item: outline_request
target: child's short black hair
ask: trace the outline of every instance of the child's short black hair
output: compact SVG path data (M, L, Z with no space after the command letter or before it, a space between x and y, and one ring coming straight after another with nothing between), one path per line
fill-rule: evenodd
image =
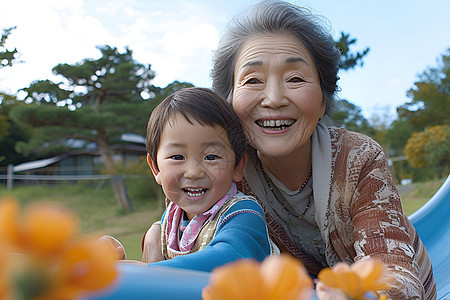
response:
M210 89L204 88L193 87L179 90L166 98L153 110L149 119L147 126L146 149L155 165L158 169L156 158L161 136L165 125L171 122L171 118L177 113L182 114L188 122L192 123L191 117L201 124L209 126L218 125L222 127L226 133L226 137L229 141L235 153L235 167L239 163L246 149L246 142L244 132L241 124L231 105Z

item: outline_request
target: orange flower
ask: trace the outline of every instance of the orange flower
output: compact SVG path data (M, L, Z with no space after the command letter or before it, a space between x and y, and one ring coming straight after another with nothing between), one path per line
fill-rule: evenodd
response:
M365 299L364 296L367 292L373 292L375 293L380 290L389 288L392 277L388 275L382 263L376 260L370 259L360 260L350 266L342 262L335 265L332 269L326 268L319 273L318 278L327 286L341 290L346 296L352 299Z
M16 199L11 197L4 197L0 203L0 239L8 242L14 244L18 244L20 239L20 233L17 218L19 214L19 207L18 203ZM1 246L5 246L3 242Z
M24 231L30 248L37 253L45 255L61 251L67 242L72 239L78 230L78 217L70 211L58 205L53 204L40 205L30 208L24 218Z
M45 204L33 205L21 216L18 201L12 198L8 198L0 203L0 299L67 300L76 298L83 292L101 289L112 283L117 274L115 259L115 253L111 247L102 243L97 243L96 239L87 237L75 239L78 228L78 219L75 214L55 204Z
M312 291L313 287L312 281L306 270L303 266L300 261L289 255L282 255L278 256L270 256L264 260L261 266L261 272L263 275L267 292L267 299L299 299L299 295L303 296L302 299L307 298L308 296L308 292Z
M239 300L250 299L264 299L263 294L264 281L261 273L259 264L252 260L239 260L239 261L219 267L213 270L211 277L211 284L202 291L202 296L204 300L222 300L231 299Z
M51 275L52 279L52 283L56 288L38 299L72 299L78 296L83 292L97 290L106 287L114 281L118 273L115 262L115 254L110 247L102 243L96 243L95 238L87 238L71 242L61 255L58 266Z
M203 300L240 299L259 299L263 300L290 299L302 299L301 297L307 297L312 289L312 282L301 263L293 257L286 255L265 258L262 265L252 260L240 260L217 268L212 272L210 285L203 290L202 294Z
M22 215L19 214L20 211L18 201L13 198L5 198L0 205L0 237L14 249L9 249L23 253L31 252L37 255L51 255L61 250L64 245L73 237L77 230L78 220L77 216L73 213L57 204L40 204L32 206Z

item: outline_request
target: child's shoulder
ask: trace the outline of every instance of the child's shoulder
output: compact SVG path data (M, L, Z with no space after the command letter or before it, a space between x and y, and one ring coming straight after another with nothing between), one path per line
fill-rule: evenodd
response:
M230 198L227 204L229 208L234 207L244 207L261 209L262 211L262 208L258 202L256 198L250 195L247 195L239 191L238 191L236 195L234 197Z
M239 191L237 194L224 204L227 207L224 207L224 212L222 216L222 224L223 220L227 220L237 215L247 214L256 215L264 221L264 213L262 208L258 202L253 196L247 195Z

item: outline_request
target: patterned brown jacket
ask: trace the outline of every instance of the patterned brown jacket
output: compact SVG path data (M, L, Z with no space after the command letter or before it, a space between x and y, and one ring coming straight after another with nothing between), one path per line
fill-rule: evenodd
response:
M430 260L425 248L415 230L403 212L398 192L387 163L386 157L380 145L367 136L340 128L325 128L322 124L322 132L329 132L330 156L326 163L331 163L330 174L323 174L323 170L316 170L313 163L314 202L316 207L316 218L326 247L325 258L328 265L332 266L340 261L351 263L359 259L374 258L382 261L395 274L396 281L394 287L387 292L392 299L436 299L436 288ZM281 250L287 251L302 260L309 271L317 274L316 265L308 259L308 255L299 251L279 225L267 212L264 206L264 201L260 201L265 211L270 235ZM240 186L245 194L253 195L258 198L245 178ZM249 164L255 164L256 155L250 155Z

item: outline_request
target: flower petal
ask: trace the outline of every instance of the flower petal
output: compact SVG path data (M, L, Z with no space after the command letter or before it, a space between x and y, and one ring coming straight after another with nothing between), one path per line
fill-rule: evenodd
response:
M273 256L264 260L261 266L261 271L265 281L265 285L267 289L267 299L298 299L303 290L308 289L312 289L312 281L300 261L288 255L283 255L279 256Z
M391 281L385 270L384 264L380 261L373 259L369 259L365 260L360 260L356 262L351 266L352 270L358 274L362 280L362 289L365 291L372 291L374 292L390 287L390 283Z
M257 261L242 259L217 268L212 271L211 280L210 285L205 288L202 292L202 296L204 300L233 299L239 300L250 299L263 299L264 291L264 282L260 272L260 267Z
M323 282L323 283L329 287L334 288L338 288L340 287L339 282L337 275L332 269L328 268L325 268L321 270L318 275L318 279Z
M361 288L362 284L361 280L358 275L350 271L351 272L340 273L338 279L340 283L340 288L345 294L351 298L359 299L359 298L363 297L365 290L364 292Z
M367 280L371 282L375 280L383 273L384 269L384 267L382 263L377 260L371 259L366 259L364 260L359 260L352 264L351 269L358 274L363 281Z
M57 205L42 204L38 206L30 207L25 216L24 223L24 228L26 232L30 248L37 254L45 255L52 254L57 251L60 251L65 244L74 236L78 228L78 219L74 213Z
M351 271L351 267L346 263L342 262L340 262L338 263L332 267L333 271L339 274L340 273L345 273Z
M21 234L17 219L18 219L20 209L18 201L14 198L10 197L3 197L0 203L0 239L4 240L0 244L0 246L5 246L5 243L17 245L20 244L21 238Z
M67 288L77 288L85 290L93 290L105 287L111 283L116 277L117 271L114 253L110 248L103 244L95 242L95 239L87 238L85 239L76 241L71 244L66 251L62 253L62 263L59 272L56 274Z

